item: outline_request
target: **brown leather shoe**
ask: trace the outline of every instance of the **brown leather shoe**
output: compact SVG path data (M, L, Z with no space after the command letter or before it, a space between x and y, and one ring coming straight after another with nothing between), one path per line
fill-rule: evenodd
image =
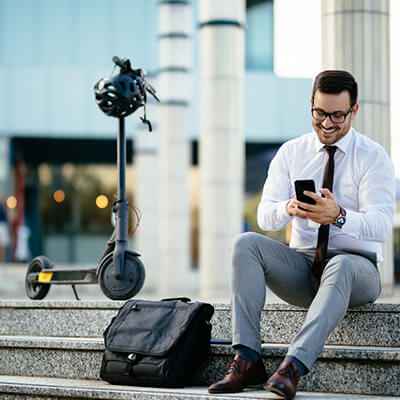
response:
M245 387L265 383L268 377L263 363L261 359L255 362L248 361L237 355L230 364L227 373L223 379L209 386L208 391L210 393L233 393L242 391Z
M267 382L264 388L270 391L278 394L282 396L286 399L291 400L295 397L298 383L300 378L300 374L296 365L293 361L283 361L280 365L276 371Z

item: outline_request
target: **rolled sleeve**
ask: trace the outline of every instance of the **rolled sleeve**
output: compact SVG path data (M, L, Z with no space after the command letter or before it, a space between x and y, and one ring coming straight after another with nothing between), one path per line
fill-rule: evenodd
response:
M266 231L280 230L290 222L292 218L287 212L286 207L288 200L277 202L266 201L262 201L259 205L257 211L257 218L258 224L260 228Z
M257 221L260 228L265 231L274 231L282 229L293 218L287 214L286 205L291 195L291 186L288 169L288 156L286 148L287 147L284 143L281 147L274 158L271 162L267 178L264 185L261 200L257 209Z

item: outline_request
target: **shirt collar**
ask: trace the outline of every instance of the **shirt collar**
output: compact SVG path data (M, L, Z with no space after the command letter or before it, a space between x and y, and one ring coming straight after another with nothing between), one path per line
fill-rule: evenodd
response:
M345 154L349 147L351 142L354 135L354 130L351 126L347 134L337 142L332 145L334 145L338 147ZM314 130L315 138L315 147L317 152L322 151L320 150L324 148L325 144L321 143L318 138L318 135L317 135Z

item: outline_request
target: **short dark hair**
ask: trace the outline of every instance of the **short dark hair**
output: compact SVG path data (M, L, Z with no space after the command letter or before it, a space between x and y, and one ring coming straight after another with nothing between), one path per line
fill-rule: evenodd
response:
M344 91L348 91L350 96L350 106L353 107L357 103L358 91L358 87L357 83L355 79L349 72L340 70L325 70L317 75L314 80L312 92L312 100L314 100L314 97L317 90L324 93L334 94L338 94Z

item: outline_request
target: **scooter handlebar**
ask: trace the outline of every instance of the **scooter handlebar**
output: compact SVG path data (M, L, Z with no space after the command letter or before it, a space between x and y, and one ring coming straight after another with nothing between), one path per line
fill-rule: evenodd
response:
M119 56L114 56L113 55L112 60L116 65L120 67L122 72L125 73L132 71L131 67L130 62L129 60L123 60L118 57Z
M114 56L113 55L112 60L116 65L120 67L122 73L133 73L135 77L139 77L143 84L144 89L150 93L157 101L160 101L156 94L156 90L147 82L145 78L146 74L144 70L140 69L137 69L133 70L129 59L124 60L118 57L119 56Z

